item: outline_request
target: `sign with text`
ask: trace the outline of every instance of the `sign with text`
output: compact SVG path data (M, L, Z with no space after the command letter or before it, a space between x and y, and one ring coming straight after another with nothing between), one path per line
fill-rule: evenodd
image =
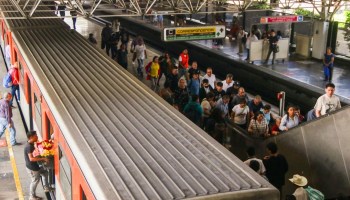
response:
M303 17L302 15L296 16L298 15L292 15L290 16L271 16L261 17L260 19L260 23L262 24L279 23L284 23L303 22Z
M209 26L187 27L182 27L164 28L162 34L162 40L166 42L177 41L201 40L213 39L224 38L226 34L225 26L223 25L216 25L214 26Z

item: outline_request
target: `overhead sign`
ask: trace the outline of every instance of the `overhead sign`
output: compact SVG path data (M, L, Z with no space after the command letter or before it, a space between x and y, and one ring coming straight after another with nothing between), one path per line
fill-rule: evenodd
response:
M298 15L293 15L289 16L271 16L261 17L260 19L260 23L263 24L276 23L280 23L291 22L289 23L296 22L303 22L303 17L302 15L296 16Z
M213 26L209 26L187 27L182 27L164 28L162 34L162 40L166 42L177 41L199 40L216 39L220 38L224 38L226 34L225 26L223 25L217 25Z

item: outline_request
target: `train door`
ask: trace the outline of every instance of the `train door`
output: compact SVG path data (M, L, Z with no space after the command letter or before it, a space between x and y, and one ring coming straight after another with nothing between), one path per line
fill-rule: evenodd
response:
M29 107L28 113L29 117L29 130L34 130L33 123L33 111L32 96L32 92L30 80L31 79L27 78L26 77L27 83L26 82L28 90Z
M50 160L49 164L47 168L48 172L48 182L50 187L52 188L56 188L55 185L56 181L55 176L55 169L54 160L53 156ZM46 129L44 134L46 135L45 138L50 139L54 139L54 129L53 125L48 117L46 113L45 114L45 124ZM56 193L55 190L52 190L50 195L53 197L57 196L54 194Z

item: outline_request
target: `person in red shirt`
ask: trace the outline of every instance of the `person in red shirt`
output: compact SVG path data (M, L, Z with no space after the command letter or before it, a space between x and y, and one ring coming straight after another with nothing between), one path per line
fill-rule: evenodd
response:
M180 55L178 60L179 62L179 72L178 74L179 78L180 78L185 75L186 75L187 70L189 66L189 59L188 50L186 49L184 49L182 53Z
M16 92L17 90L17 99L18 103L20 101L20 97L19 84L20 83L19 78L19 73L18 64L16 61L11 67L9 72L11 76L12 81L11 92L12 97L9 104L11 107L15 107L13 105L13 99Z

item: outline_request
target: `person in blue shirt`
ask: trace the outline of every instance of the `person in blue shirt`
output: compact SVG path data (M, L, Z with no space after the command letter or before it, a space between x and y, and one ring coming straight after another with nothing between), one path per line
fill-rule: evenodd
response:
M188 84L189 93L192 95L199 95L200 85L200 81L199 76L200 72L199 70L195 70L193 73L193 75L191 79L189 80L187 86Z
M324 70L324 74L325 78L324 81L328 81L330 82L332 81L333 69L334 57L335 57L333 53L332 54L332 49L333 48L329 47L326 49L326 53L324 55L323 64Z

